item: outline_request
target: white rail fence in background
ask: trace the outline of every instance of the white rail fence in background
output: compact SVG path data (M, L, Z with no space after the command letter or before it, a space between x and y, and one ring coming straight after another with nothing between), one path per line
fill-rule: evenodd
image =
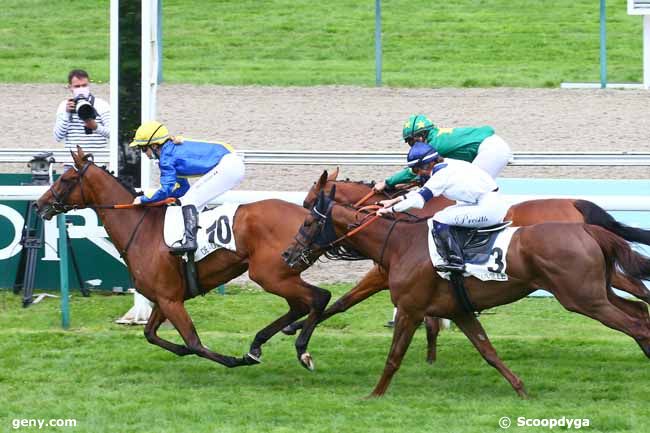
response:
M608 211L650 211L650 196L628 195L545 195L503 194L504 199L511 205L528 200L554 198L581 199L588 200ZM219 204L227 202L243 204L266 199L279 199L302 205L307 192L291 191L270 191L237 190L227 192L218 198L214 204ZM50 187L46 186L0 186L0 201L23 201L36 200Z
M404 165L406 151L384 152L321 151L279 151L245 150L237 153L243 156L247 164L274 165L350 165L395 166ZM591 153L569 152L519 152L513 155L510 165L521 166L650 166L650 152L605 152ZM35 154L47 151L52 152L57 163L68 163L73 162L70 153L63 149L0 149L0 163L28 163ZM96 162L106 165L109 161L109 149L92 152Z

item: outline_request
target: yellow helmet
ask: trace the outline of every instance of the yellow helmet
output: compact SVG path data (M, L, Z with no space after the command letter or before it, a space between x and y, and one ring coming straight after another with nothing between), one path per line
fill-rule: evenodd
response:
M157 121L147 121L138 128L136 132L133 140L128 147L147 146L154 144L164 144L170 137L169 132L166 126Z

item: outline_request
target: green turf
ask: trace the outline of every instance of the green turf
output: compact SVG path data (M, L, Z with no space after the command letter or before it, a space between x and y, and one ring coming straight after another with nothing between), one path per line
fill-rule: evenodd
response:
M599 1L462 0L445 2L395 0L383 2L383 82L388 86L477 87L503 86L556 87L563 81L599 81ZM290 85L344 84L370 86L375 84L374 35L374 2L285 0L253 1L163 0L164 78L168 83ZM92 8L86 1L3 0L0 24L0 82L62 82L72 67L86 67L97 82L107 81L109 73L109 12L107 0L92 1ZM609 2L607 9L609 82L640 82L642 73L641 18L627 15L625 1Z
M434 367L424 363L425 345L424 332L420 329L385 399L362 400L372 390L382 371L392 332L382 326L392 311L385 292L322 325L316 332L310 346L317 368L311 373L298 365L293 346L294 337L277 336L265 345L262 365L230 370L198 357L177 357L144 341L141 327L121 327L111 322L129 308L132 298L95 295L88 299L75 296L72 300L72 329L64 333L59 326L58 302L52 299L22 310L19 298L4 291L0 295L0 431L12 431L11 419L76 418L77 428L50 429L46 431L112 432L454 432L467 433L503 431L496 425L502 416L536 418L589 418L589 432L646 432L650 423L647 404L650 373L647 360L632 340L589 319L564 311L553 299L529 299L493 310L480 318L504 362L523 379L532 398L522 402L499 374L485 363L459 331L444 332L440 338L439 360ZM235 356L245 353L256 331L285 310L282 300L256 289L228 287L227 296L211 295L187 303L203 342L214 350ZM536 432L549 429L512 426L509 431ZM160 334L179 342L173 329L166 327ZM333 286L332 290L339 295L349 286Z

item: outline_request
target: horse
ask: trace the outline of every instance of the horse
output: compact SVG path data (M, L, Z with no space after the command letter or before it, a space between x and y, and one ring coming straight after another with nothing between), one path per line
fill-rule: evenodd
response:
M279 200L266 200L239 206L236 212L232 230L236 243L236 252L219 249L197 263L198 281L202 294L248 271L250 278L268 292L284 298L289 306L289 311L258 332L255 336L248 353L240 358L222 355L205 348L183 303L192 297L186 287L181 258L170 254L163 238L164 207L117 206L128 209L114 210L115 204L132 202L136 194L103 168L94 164L91 155L78 148L76 153L72 152L75 168L67 171L38 199L37 208L42 218L49 219L56 214L78 208L95 208L110 237L126 263L137 290L155 304L144 331L147 341L180 356L194 354L229 367L252 365L260 362L263 344L285 326L307 314L307 324L294 343L300 364L311 370L315 367L307 347L317 320L332 296L330 292L301 280L300 271L289 268L281 258L281 253L290 243L308 212L300 206ZM165 319L169 319L181 336L185 345L176 344L159 337L156 332Z
M335 187L328 197L321 191L311 213L307 216L292 245L284 253L285 260L291 267L308 257L312 262L325 251L341 244L376 263L388 272L388 283L392 301L398 309L391 348L381 378L369 397L379 397L385 393L407 350L415 330L425 315L449 318L461 329L489 364L498 370L522 398L528 397L523 382L500 359L477 318L463 307L448 281L439 277L429 257L426 218L413 221L397 220L392 217L375 217L348 233L349 228L359 224L357 207L334 203ZM650 317L645 306L633 315L611 301L611 282L617 266L632 278L650 280L650 259L634 251L623 238L599 226L582 223L549 222L530 226L519 227L512 237L506 256L508 281L484 281L473 277L463 278L467 292L478 311L514 302L530 294L538 287L544 287L568 310L596 319L611 328L627 334L637 342L646 356L650 358Z
M546 222L573 222L597 225L613 232L631 242L637 242L650 245L650 231L628 226L617 221L604 210L592 202L574 199L539 199L521 202L510 207L504 220L512 221L514 226L523 226ZM408 192L402 188L389 192L373 192L373 184L346 180L342 181L337 180L339 173L338 167L330 174L325 170L307 193L302 206L309 210L314 204L320 192L329 193L336 186L336 202L343 204L352 204L373 203ZM343 295L324 311L319 320L321 322L348 309L380 291L388 289L388 275L380 266L375 265L352 289ZM642 282L616 271L614 271L612 285L650 304L650 292ZM436 342L440 327L439 322L433 318L425 317L425 324L428 345L426 362L433 363L436 358ZM430 216L453 203L444 197L435 197L428 201L423 209L413 209L409 212L417 217ZM613 292L607 292L611 302L630 314L643 315L644 305L620 297ZM285 334L292 334L302 327L303 322L296 322L282 329Z

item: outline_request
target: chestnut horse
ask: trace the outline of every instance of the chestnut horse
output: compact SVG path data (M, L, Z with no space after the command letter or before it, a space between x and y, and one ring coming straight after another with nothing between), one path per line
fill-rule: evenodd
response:
M133 207L129 209L111 210L112 205L132 202L135 194L104 169L95 165L89 155L78 149L77 153L71 153L76 167L65 172L37 202L38 213L47 220L57 213L77 208L95 208L115 246L121 253L133 278L137 290L155 304L144 332L148 341L180 356L195 354L229 367L257 364L262 354L261 346L283 327L308 314L307 324L295 343L298 357L302 365L313 370L313 361L306 348L317 320L330 299L330 293L300 279L300 271L289 268L281 259L281 253L290 243L308 212L299 206L279 200L266 200L240 206L235 215L233 230L237 252L220 249L196 264L202 294L248 271L250 278L267 291L287 299L289 311L256 334L248 353L241 358L226 356L211 351L202 344L184 304L191 296L186 289L181 258L171 255L163 239L164 207ZM159 337L156 330L168 318L182 337L185 345L174 344Z
M336 204L333 200L335 187L327 198L322 191L311 213L307 216L292 245L284 254L286 262L291 266L301 262L307 255L315 261L313 252L323 252L341 243L387 270L391 298L398 310L392 343L384 371L371 396L380 396L385 393L392 377L399 368L416 328L425 315L449 318L465 333L487 362L500 372L520 396L525 397L526 393L523 383L498 357L479 321L461 305L448 281L439 277L431 262L428 249L428 227L426 219L394 222L392 217L376 218L362 230L354 229L354 236L348 235L350 227L358 224L359 210L351 206ZM568 310L588 316L635 339L646 356L650 358L650 319L646 309L644 317L633 315L611 302L611 278L617 266L633 278L650 280L650 259L633 251L624 239L598 226L581 223L558 223L554 222L522 227L514 233L506 255L508 281L484 281L471 277L463 279L468 293L479 311L519 300L539 287L544 287Z
M513 226L523 226L546 222L577 222L598 225L611 231L629 241L650 245L650 231L624 225L612 218L606 211L589 201L568 199L542 199L526 201L513 205L504 219L513 222ZM309 209L313 206L320 191L330 192L332 187L336 186L336 202L343 204L354 204L361 200L365 203L373 203L390 197L384 193L372 193L372 184L337 179L339 173L338 168L330 175L325 170L317 182L310 188L302 206ZM319 320L321 322L348 309L380 291L388 289L388 274L376 264L351 290L343 295L325 310ZM618 272L614 272L612 279L613 286L650 303L650 292L642 282ZM436 341L440 327L438 321L427 317L425 321L428 342L427 361L431 363L436 359ZM436 197L428 201L423 209L411 209L410 213L418 217L430 216L453 203L443 197ZM611 302L633 315L643 315L644 305L619 297L613 292L608 292ZM283 329L284 334L292 334L302 327L303 322L296 322Z

